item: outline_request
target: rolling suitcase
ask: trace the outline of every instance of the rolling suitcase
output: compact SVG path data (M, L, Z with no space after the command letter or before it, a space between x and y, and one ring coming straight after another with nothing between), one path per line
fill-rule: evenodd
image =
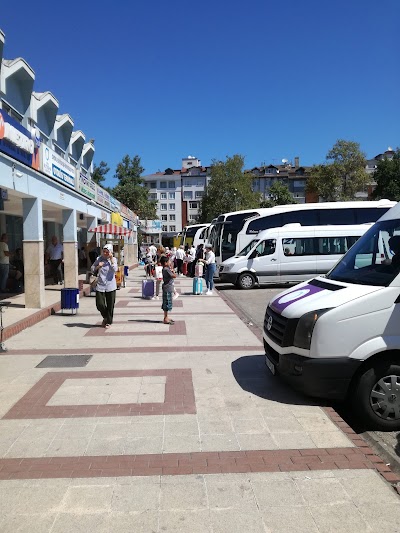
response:
M142 280L142 298L147 299L151 299L154 295L154 282L153 280L145 279L147 280Z
M195 277L193 280L193 294L196 295L200 295L202 294L203 284L203 279L200 277Z
M197 263L195 266L195 276L201 278L203 275L203 269L204 271L203 263Z

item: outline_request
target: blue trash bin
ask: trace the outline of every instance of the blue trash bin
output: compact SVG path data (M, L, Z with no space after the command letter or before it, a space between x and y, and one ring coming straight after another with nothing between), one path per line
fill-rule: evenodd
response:
M129 266L124 266L124 276L127 277L128 277L129 271Z
M75 288L62 288L61 291L61 310L67 309L71 309L73 314L79 307L79 289Z

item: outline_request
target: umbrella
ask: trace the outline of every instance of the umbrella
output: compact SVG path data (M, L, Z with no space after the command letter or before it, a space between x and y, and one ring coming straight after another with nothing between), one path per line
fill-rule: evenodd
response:
M104 224L88 230L90 232L100 233L104 234L108 234L124 236L129 236L132 232L132 230L115 224Z

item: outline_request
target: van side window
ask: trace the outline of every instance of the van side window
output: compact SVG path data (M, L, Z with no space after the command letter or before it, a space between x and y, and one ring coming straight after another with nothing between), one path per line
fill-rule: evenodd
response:
M316 253L314 243L315 239L311 237L309 238L286 238L282 239L282 243L283 251L285 256L298 256L315 255Z
M274 254L276 249L276 240L274 239L269 239L258 243L260 244L256 247L257 257L263 256L270 255Z
M343 236L339 237L321 237L317 239L318 243L317 247L319 255L330 255L345 254L352 245L357 241L359 237L355 236Z

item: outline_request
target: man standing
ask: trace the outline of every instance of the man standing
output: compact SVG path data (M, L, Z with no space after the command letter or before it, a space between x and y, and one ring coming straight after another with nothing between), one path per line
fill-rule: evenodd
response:
M156 262L157 258L157 249L154 244L155 243L152 243L149 248L149 250L151 254L153 262Z
M178 249L176 250L175 255L177 266L178 275L181 276L183 275L182 266L183 268L183 262L185 255L184 249L183 245L180 245Z
M63 245L59 244L56 236L53 236L51 242L46 251L46 261L50 264L53 278L55 284L62 284L62 278L61 265L63 258Z
M0 244L0 290L2 293L7 292L7 283L9 272L9 262L10 254L7 242L8 239L7 234L3 233L1 237Z

